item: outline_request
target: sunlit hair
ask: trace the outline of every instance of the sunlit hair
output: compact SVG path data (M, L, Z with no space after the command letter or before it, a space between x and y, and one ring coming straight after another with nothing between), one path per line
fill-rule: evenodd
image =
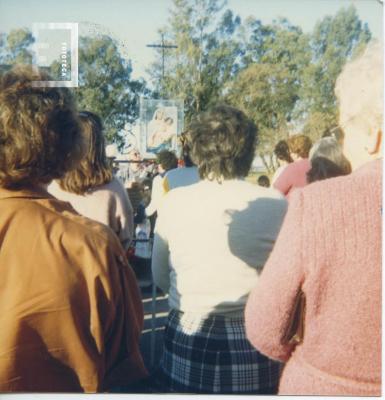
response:
M171 169L177 168L178 164L178 160L174 152L167 150L163 150L158 153L156 157L157 159L157 163L161 165L164 170L167 171Z
M344 155L341 145L332 137L325 137L316 142L310 151L309 156L311 163L311 169L307 172L308 183L325 179L349 174L352 170L351 165L347 158Z
M292 158L291 158L289 146L285 140L280 140L276 145L274 149L274 153L279 160L282 160L288 162L286 163L290 163L293 162Z
M77 168L67 173L63 178L59 180L59 186L66 191L78 194L84 194L101 185L109 183L113 177L111 166L106 156L105 145L102 122L99 116L91 112L83 111L79 115L84 142L87 149L85 156L79 164Z
M207 112L199 114L191 123L187 131L187 136L191 159L197 165L201 178L220 181L229 179L240 178L247 176L254 158L257 129L254 123L241 111L235 108L224 105L220 105Z
M310 138L308 136L301 134L290 136L287 142L289 147L290 151L295 154L302 158L308 158L309 152L312 146L312 142Z
M23 66L17 66L3 75L0 81L0 186L9 189L14 189L48 183L53 179L59 178L76 165L82 154L81 137L79 124L75 104L69 90L65 88L47 87L37 87L32 84L33 81L52 80L47 74L40 71L33 71L31 67Z
M382 129L383 109L383 42L371 41L367 46L362 55L346 64L336 82L335 92L339 102L340 118L342 129L347 122L355 123L358 116L367 121L369 127L375 128L366 132L376 134L375 129Z

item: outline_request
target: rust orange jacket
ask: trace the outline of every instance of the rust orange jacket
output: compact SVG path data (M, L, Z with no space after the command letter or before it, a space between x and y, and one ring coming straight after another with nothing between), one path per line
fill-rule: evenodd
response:
M107 390L114 385L127 384L147 375L139 349L139 341L143 320L143 311L139 290L133 273L127 262L122 248L117 238L109 228L77 214L69 204L55 199L42 189L11 191L0 188L0 392L24 391L55 392L94 392Z

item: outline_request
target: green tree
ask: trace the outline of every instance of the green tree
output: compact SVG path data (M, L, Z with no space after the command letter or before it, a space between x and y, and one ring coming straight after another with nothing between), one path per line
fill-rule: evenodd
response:
M206 108L220 98L224 84L237 70L237 63L239 55L239 47L235 38L237 30L240 24L240 18L234 15L230 10L222 11L226 3L215 0L174 0L167 27L160 29L159 34L164 36L167 43L172 43L178 46L176 49L166 50L166 66L163 80L161 61L156 62L150 67L149 72L156 87L156 91L160 97L184 99L185 113L187 123L193 114Z
M24 28L22 29L15 29L10 31L8 35L2 34L0 38L0 59L1 63L6 64L32 64L32 58L31 45L35 42L31 32L28 29Z
M119 52L116 42L107 35L95 38L85 37L79 37L79 87L75 89L75 95L77 99L79 109L83 109L94 112L101 116L105 127L105 134L108 142L114 142L121 148L125 140L119 134L126 122L131 123L137 119L139 112L139 96L148 93L145 82L131 79L132 70L130 61L123 58ZM61 68L59 62L55 62L52 67L55 74Z
M366 22L364 25L360 20L354 6L340 9L335 16L327 16L317 23L311 36L309 42L312 52L311 62L303 72L303 81L300 94L302 101L302 110L305 123L305 129L309 134L313 129L317 130L317 125L322 114L331 126L337 124L337 111L336 98L334 92L334 88L336 80L346 62L365 47L371 38L371 34Z
M290 111L292 101L291 94L287 89L286 81L287 75L280 65L267 63L262 64L252 63L247 68L240 72L228 87L228 92L226 96L226 101L244 111L256 124L258 128L258 139L257 153L262 159L269 172L274 169L272 158L272 151L277 141L283 137L287 137L288 133L287 115Z
M243 60L243 68L240 72L228 85L228 89L225 99L231 104L244 110L257 124L259 131L259 143L257 151L269 172L275 168L272 155L274 147L278 140L287 137L292 121L296 118L300 92L302 72L309 62L311 56L307 35L303 34L300 28L290 24L286 19L281 19L269 25L262 25L260 21L250 18L244 24L243 34L246 42Z

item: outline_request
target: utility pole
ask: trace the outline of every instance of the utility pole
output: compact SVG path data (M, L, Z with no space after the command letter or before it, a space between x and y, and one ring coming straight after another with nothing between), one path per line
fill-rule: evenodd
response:
M164 75L165 57L165 49L168 48L178 48L178 46L174 45L166 45L164 41L164 34L161 34L161 44L149 44L145 46L155 48L161 48L162 50L162 83L164 80Z

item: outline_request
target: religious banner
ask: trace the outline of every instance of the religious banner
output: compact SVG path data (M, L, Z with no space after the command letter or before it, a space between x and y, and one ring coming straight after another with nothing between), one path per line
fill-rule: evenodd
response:
M161 150L169 150L177 152L177 148L178 144L177 140L178 136L183 130L183 120L184 116L183 107L183 101L179 100L158 100L141 98L140 103L140 124L141 130L140 141L141 153L146 157L154 158Z

